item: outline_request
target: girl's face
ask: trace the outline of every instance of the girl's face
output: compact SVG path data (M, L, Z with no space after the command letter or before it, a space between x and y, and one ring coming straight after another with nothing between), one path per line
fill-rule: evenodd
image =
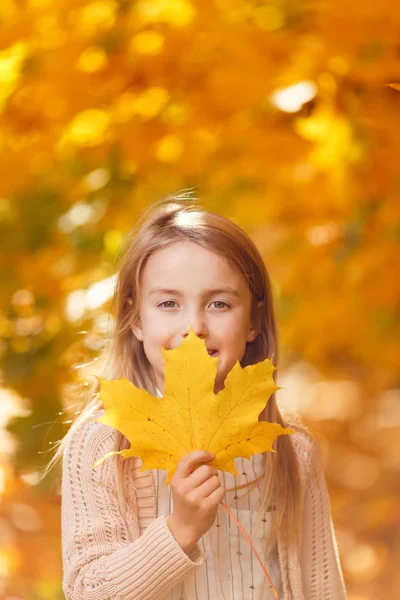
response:
M140 316L138 321L132 325L132 332L138 340L143 342L144 351L155 373L156 384L160 391L164 394L164 362L161 348L170 349L178 347L187 335L191 324L197 336L203 339L208 350L216 350L219 358L214 393L222 389L226 376L236 362L243 358L247 343L252 341L258 336L251 323L251 295L245 279L240 273L230 267L228 262L215 253L191 241L180 241L153 253L148 260L141 274Z

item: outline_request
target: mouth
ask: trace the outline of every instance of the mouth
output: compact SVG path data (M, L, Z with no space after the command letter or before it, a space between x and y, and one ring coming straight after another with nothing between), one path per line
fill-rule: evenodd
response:
M219 355L219 351L217 350L208 350L208 353L209 355L214 357Z

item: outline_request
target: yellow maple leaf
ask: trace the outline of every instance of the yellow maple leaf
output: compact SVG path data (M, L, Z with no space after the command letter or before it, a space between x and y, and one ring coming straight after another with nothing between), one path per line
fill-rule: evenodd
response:
M169 474L165 485L169 484L179 462L186 454L196 449L207 450L215 455L215 459L209 463L218 469L237 475L233 460L236 456L249 458L254 454L266 451L276 452L272 447L274 440L280 435L295 433L293 429L283 428L280 424L258 421L258 417L272 393L279 389L272 377L275 368L270 359L242 368L238 360L227 376L224 388L217 394L213 393L218 357L209 356L205 344L192 329L179 347L171 350L162 349L164 359L165 389L164 397L156 398L145 390L137 388L126 378L111 381L98 378L100 385L100 395L106 413L95 420L119 430L131 443L131 448L117 452L109 452L94 464L94 468L111 455L122 454L124 459L134 456L141 457L143 465L141 471L154 468L166 470Z

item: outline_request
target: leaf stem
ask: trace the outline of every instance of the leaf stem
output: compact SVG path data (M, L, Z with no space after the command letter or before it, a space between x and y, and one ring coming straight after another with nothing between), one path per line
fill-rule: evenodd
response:
M279 600L279 596L272 582L267 570L264 565L251 541L244 528L236 518L231 511L224 502L221 501L221 504L231 517L236 523L242 532L250 546L258 561L270 584L270 588L271 588L275 598Z

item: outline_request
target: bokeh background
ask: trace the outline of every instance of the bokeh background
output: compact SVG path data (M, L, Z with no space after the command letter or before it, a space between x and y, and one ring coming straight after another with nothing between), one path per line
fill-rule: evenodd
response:
M0 201L1 279L0 342L1 364L0 413L0 598L7 600L61 600L60 489L59 468L40 481L38 476L84 401L89 376L101 363L118 253L130 228L150 203L184 189L192 189L203 205L234 220L250 234L261 251L273 282L281 345L280 404L299 413L320 441L343 569L350 600L393 600L400 597L400 444L399 338L400 258L400 89L386 85L400 83L400 9L398 1L324 0L0 0Z

